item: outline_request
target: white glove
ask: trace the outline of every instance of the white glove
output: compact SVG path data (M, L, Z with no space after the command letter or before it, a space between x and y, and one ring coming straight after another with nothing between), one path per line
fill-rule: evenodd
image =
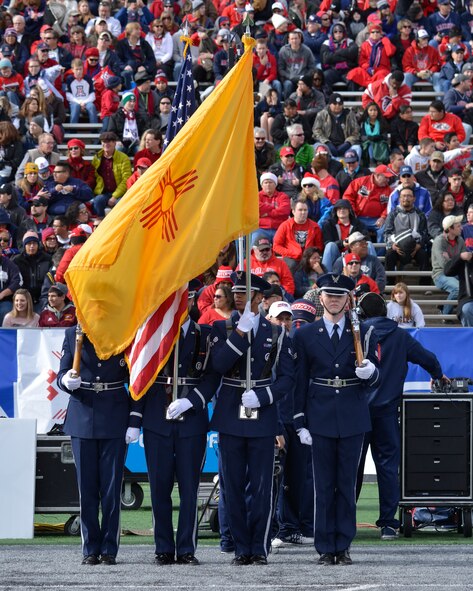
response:
M355 372L357 376L361 379L367 380L372 376L376 369L374 364L368 359L364 359L360 367L356 367Z
M239 320L237 326L239 330L246 333L252 330L255 320L255 314L251 312L251 303L247 301L244 311Z
M297 431L300 440L303 445L312 445L312 438L310 433L306 428L302 428Z
M260 402L254 390L250 390L245 392L244 392L241 399L244 407L252 409L257 408L261 406Z
M139 440L140 433L140 428L128 427L126 433L125 438L126 444L129 444Z
M174 401L170 404L167 412L168 418L175 419L185 412L193 406L189 399L185 398L181 398Z
M76 376L75 370L71 369L62 377L62 383L65 387L67 389L72 391L78 389L80 386L82 381L80 376Z

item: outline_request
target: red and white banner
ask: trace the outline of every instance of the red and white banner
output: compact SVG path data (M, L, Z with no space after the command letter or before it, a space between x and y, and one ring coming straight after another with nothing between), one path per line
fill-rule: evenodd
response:
M18 377L16 393L16 410L15 415L19 418L33 418L37 420L37 434L47 433L55 423L63 423L69 398L68 394L59 389L56 381L61 355L65 329L17 329L17 345Z

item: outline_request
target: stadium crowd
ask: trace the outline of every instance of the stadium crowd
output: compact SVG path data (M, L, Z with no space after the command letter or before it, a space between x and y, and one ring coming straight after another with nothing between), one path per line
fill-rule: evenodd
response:
M259 184L260 228L253 235L253 257L260 272L275 271L285 298L301 296L313 286L318 272L343 270L373 290L383 293L387 281L375 255L385 255L385 269L391 271L412 263L423 271L432 269L434 283L453 300L458 299L459 278L444 274L445 258L432 256L442 247L447 259L471 250L471 222L473 202L470 139L472 131L473 11L469 2L344 1L267 1L155 0L148 5L142 0L117 1L29 0L2 4L0 15L0 237L3 257L0 279L0 322L7 313L15 315L14 294L18 288L28 290L34 312L49 311L47 326L68 326L76 317L62 311L72 305L65 294L62 308L52 312L48 289L64 282L64 270L83 241L140 175L160 157L171 108L173 92L183 58L182 34L190 36L197 99L202 102L242 55L242 36L248 28L254 38L255 158ZM97 147L72 138L64 147L65 123L99 123L103 124ZM435 94L419 124L414 119L412 98L431 85ZM271 263L259 264L266 257L255 241L259 238L269 239ZM362 97L346 106L340 88ZM471 326L472 320L459 306L459 316L464 326ZM215 281L215 271L202 277L204 286ZM453 239L448 237L449 229L461 223ZM406 308L407 321L419 326ZM444 306L442 313L452 313L452 306Z

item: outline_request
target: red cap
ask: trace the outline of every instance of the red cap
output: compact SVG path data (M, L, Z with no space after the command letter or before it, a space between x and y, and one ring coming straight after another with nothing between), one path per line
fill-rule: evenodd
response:
M394 173L385 165L379 165L375 168L374 173L377 174L382 174L388 177L390 177L394 176Z
M78 147L82 149L85 149L85 145L83 141L79 139L74 139L76 138L69 140L68 144L67 142L67 147L69 148L74 147Z
M220 283L221 282L227 282L232 284L233 286L233 282L231 278L233 271L232 267L228 266L220 266L217 272L217 274L215 282L216 285Z
M361 262L361 261L360 257L356 254L352 253L347 253L349 254L344 255L344 264L346 265L351 262Z
M291 147L287 146L285 146L280 149L280 156L294 155L294 151Z
M69 235L71 238L74 237L81 237L88 238L89 236L89 234L82 229L82 228L78 226L71 231Z
M54 28L50 25L46 24L40 27L40 33L42 33L48 30L52 30Z
M41 239L44 244L48 237L55 236L55 234L54 230L52 227L48 227L41 231Z
M95 47L89 47L85 52L85 56L88 57L99 57L99 50Z
M149 168L152 164L150 160L148 158L144 157L137 160L136 167L147 167Z
M368 23L368 28L369 32L371 32L375 30L382 31L382 27L380 22L376 21L375 21Z

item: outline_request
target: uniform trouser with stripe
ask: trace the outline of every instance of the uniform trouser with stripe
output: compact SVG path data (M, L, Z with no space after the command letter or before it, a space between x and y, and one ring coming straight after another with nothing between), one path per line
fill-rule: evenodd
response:
M225 499L228 521L235 546L235 555L261 555L266 556L269 550L272 503L272 496L275 437L245 438L220 433L219 438L219 450L225 483Z
M80 499L82 548L84 556L93 555L109 555L116 556L118 551L120 535L120 523L121 491L126 451L125 436L117 439L87 439L71 437L72 448L76 467ZM99 507L102 513L102 519L99 523Z
M315 548L320 554L327 553L334 554L348 550L356 534L356 503L355 494L357 473L363 442L363 434L342 438L330 438L312 434L313 443L312 447L315 497L315 516L314 539Z
M206 434L184 437L179 436L179 425L175 423L171 435L160 435L145 428L144 433L145 452L148 469L154 523L155 553L175 553L179 556L189 553L194 554L197 546L197 500L200 477L206 450ZM176 541L174 541L172 494L175 478L178 484L180 501Z

